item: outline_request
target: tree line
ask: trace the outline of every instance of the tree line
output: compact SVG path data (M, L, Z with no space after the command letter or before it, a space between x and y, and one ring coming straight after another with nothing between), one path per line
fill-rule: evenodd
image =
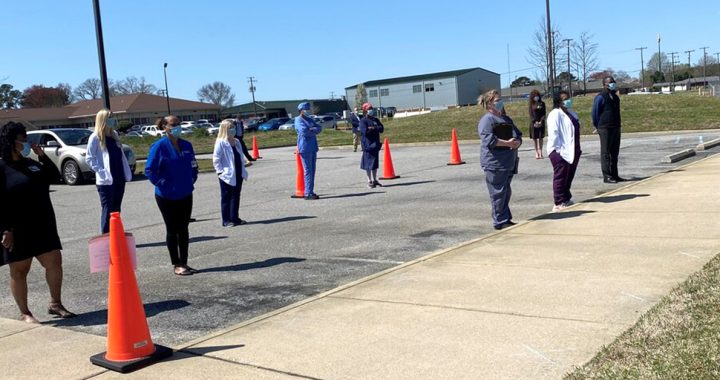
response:
M102 84L99 78L89 78L73 88L67 83L60 83L56 86L33 85L21 91L9 83L0 84L0 109L62 107L69 104L85 100L100 99L103 94ZM121 80L109 80L109 88L110 96L133 94L151 94L164 96L164 90L146 81L144 77L130 76ZM230 86L222 82L216 81L201 87L196 93L199 101L227 107L234 105L235 97Z

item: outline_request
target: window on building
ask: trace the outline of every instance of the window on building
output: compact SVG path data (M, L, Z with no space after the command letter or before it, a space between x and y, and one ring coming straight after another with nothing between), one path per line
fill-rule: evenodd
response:
M426 84L425 85L425 92L430 92L434 91L434 84L432 83L428 83Z
M422 86L420 85L413 85L412 90L413 93L421 93L422 91Z
M368 95L370 98L374 98L378 96L378 94L377 90L369 90L369 94Z
M380 95L383 96L389 96L389 89L385 88L387 89L380 89Z

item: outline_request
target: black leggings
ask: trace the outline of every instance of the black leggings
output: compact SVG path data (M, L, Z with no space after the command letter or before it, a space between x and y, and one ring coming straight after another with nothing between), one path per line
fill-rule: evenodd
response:
M188 226L190 221L192 208L193 199L191 194L185 198L178 200L172 200L161 197L157 195L155 197L165 223L166 229L166 243L173 266L187 266L189 243L189 235Z

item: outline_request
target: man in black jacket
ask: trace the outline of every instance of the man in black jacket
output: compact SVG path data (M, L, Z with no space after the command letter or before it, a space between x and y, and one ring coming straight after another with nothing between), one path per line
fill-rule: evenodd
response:
M617 85L613 76L608 76L603 79L603 90L595 97L592 110L592 118L593 126L597 129L600 140L601 150L600 157L604 183L615 183L625 181L625 179L619 176L617 167L621 138L621 125L620 100L617 94Z

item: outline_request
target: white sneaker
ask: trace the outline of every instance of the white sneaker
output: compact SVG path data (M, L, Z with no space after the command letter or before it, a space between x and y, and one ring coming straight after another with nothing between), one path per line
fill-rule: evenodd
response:
M558 205L554 205L553 209L552 210L553 214L555 212L559 212L563 210L568 207L563 203L562 203Z

